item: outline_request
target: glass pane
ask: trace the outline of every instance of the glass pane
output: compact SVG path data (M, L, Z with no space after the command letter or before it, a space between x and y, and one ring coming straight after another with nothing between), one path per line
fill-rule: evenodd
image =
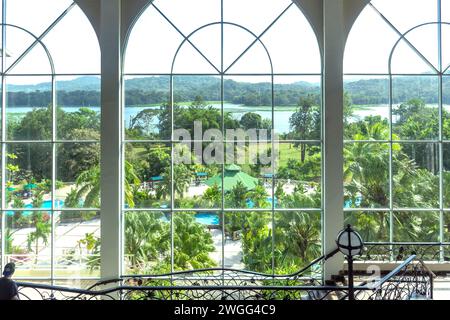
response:
M344 78L344 138L350 140L390 140L389 123L390 114L389 103L389 78L371 76L359 77L351 77L349 76Z
M439 242L439 212L394 212L394 241L399 242Z
M224 21L228 21L239 24L249 29L258 36L272 23L275 18L283 12L292 2L289 0L274 1L268 0L248 0L244 1L234 0L224 1ZM255 15L255 9L259 13Z
M100 140L100 77L58 77L56 82L57 124L57 138L63 140Z
M361 142L356 143L346 143L344 150L344 208L389 208L389 151L390 145L388 144Z
M270 130L272 126L272 92L271 77L265 76L255 76L251 77L245 76L237 76L233 77L225 77L224 82L224 120L226 129L235 129L240 128L245 130L260 129L265 129Z
M230 24L223 24L223 54L224 70L227 70L244 51L254 42L255 38L251 33L246 31L240 27Z
M100 146L98 143L81 143L66 143L57 145L57 164L55 192L55 198L58 202L58 205L67 208L79 208L83 207L92 208L99 208L100 206Z
M321 73L321 57L316 37L309 23L306 18L295 4L261 37L261 40L267 48L270 54L275 73ZM298 30L298 38L286 36L292 34L292 30ZM261 6L258 3L258 8ZM260 15L255 16L260 18Z
M10 198L7 204L9 208L52 208L51 193L51 185L52 149L51 144L43 143L24 143L22 144L8 144L6 148L7 149L6 166L6 182L11 193L9 193Z
M347 41L344 59L344 73L388 73L388 61L390 53L399 36L381 18L369 5L361 13L355 23L350 33Z
M222 45L221 40L222 40L221 35L222 29L220 24L216 22L216 24L203 28L192 35L189 39L192 44L199 50L204 57L203 59L207 59L217 70L221 71L221 54L222 50L221 45ZM214 2L218 0L214 0L210 2ZM181 50L179 54L181 56Z
M450 242L450 213L449 211L445 211L444 214L444 219L443 223L444 227L444 237L443 242ZM449 254L448 250L447 252L447 256ZM448 262L448 257L447 260Z
M447 74L450 74L450 41L448 40L450 36L450 14L446 14L443 12L443 22L446 22L446 24L442 24L442 55L443 71L447 70L446 71ZM447 2L447 7L450 12L450 2ZM447 16L448 17L444 18L445 14ZM443 3L443 7L444 9L444 5Z
M299 270L321 255L321 216L320 212L275 212L275 229L274 233L275 243L274 253L275 265L275 273L284 275L292 273Z
M175 208L220 208L222 205L222 165L223 161L219 155L224 152L222 143L218 146L215 153L219 160L215 162L214 157L209 157L209 148L216 148L207 144L204 150L204 157L203 161L195 156L192 152L196 152L188 146L181 144L176 144L174 147L174 155L173 159L174 163L174 186Z
M405 36L408 41L419 51L421 55L437 69L439 69L439 58L438 29L438 24L430 24L419 27L410 32Z
M18 58L23 58L22 56L30 46L32 46L36 40L32 35L17 27L7 26L5 29L6 37L7 41L5 41L6 52L5 61L5 72L10 70L16 62L19 62ZM43 49L42 45L36 45L34 49L29 54L35 58L37 58L38 64L34 65L30 64L30 58L27 63L23 62L28 69L26 73L33 74L41 72L47 73L51 73L51 69L48 57L42 55ZM25 67L20 70L24 71Z
M276 207L281 208L321 208L321 148L320 144L312 143L279 143L279 156L275 175L276 179L275 184L275 199Z
M72 0L60 0L56 1L52 0L6 0L7 16L7 23L20 26L39 36L72 4ZM35 14L37 13L41 13L45 7L45 14Z
M154 274L170 272L171 268L170 256L171 252L170 217L170 213L154 212L126 212L124 215L124 247L125 269L125 274Z
M441 6L442 16L442 21L450 21L450 0L441 0L442 8Z
M224 188L225 190L225 206L228 208L271 208L273 199L272 184L273 169L271 167L271 144L262 142L258 143L227 143L227 162L225 168Z
M96 34L89 20L79 7L75 6L48 34L43 41L51 53L55 66L56 73L100 73L100 50Z
M403 143L403 144L393 144L393 180L394 186L393 193L394 207L407 208L439 208L439 145L436 143Z
M52 229L50 212L42 211L25 212L15 213L6 212L5 263L14 262L16 266L15 278L46 277L50 277L51 273L51 235Z
M72 288L84 289L88 289L99 281L100 280L95 278L91 279L81 279L74 278L70 279L67 279L55 280L54 283L55 286L60 286ZM78 294L72 294L76 296Z
M389 212L345 212L345 225L350 224L361 236L364 242L389 242L390 218Z
M295 139L310 140L320 140L321 134L321 98L320 77L277 76L274 80L275 84L274 89L274 101L275 105L274 116L274 125L275 131L281 140L287 139L291 140Z
M186 36L187 36L196 29L206 24L213 22L220 21L221 7L221 0L192 0L188 2L184 0L176 0L168 1L160 0L154 2L156 7L163 12L163 14ZM186 18L186 13L189 13L189 18Z
M442 113L443 120L442 118L443 124L443 139L448 140L450 140L450 76L443 76L443 93L442 91L443 99L443 115Z
M51 132L52 128L52 100L51 77L6 77L6 85L7 91L6 95L7 137L11 140L50 140L52 136Z
M268 53L261 42L256 42L249 48L247 52L240 57L234 64L227 67L227 74L272 74L272 67L270 59L270 53Z
M100 213L88 211L64 211L55 213L58 217L55 227L55 277L72 277L77 278L96 277L100 277Z
M22 57L21 55L26 52L17 52L17 49L14 49L14 42L10 42L8 38L7 45L7 54L10 52L15 52L15 54L10 54L10 57L6 57L7 64L6 66L7 74L17 75L22 74L53 74L52 61L48 53L47 53L42 45L38 44ZM25 39L28 35L22 37L23 38L21 43L25 43L30 46L33 41L34 43L34 37L29 41ZM11 32L15 37L16 30L15 32ZM9 31L6 33L10 33Z
M429 0L425 1L421 0L398 0L394 1L386 0L373 0L371 3L401 32L403 33L413 27L422 23L433 21L437 21L437 0Z
M174 232L173 236L174 254L174 270L178 271L183 270L190 270L216 267L220 267L222 263L222 231L220 225L219 215L213 212L207 213L182 212L174 214Z
M217 67L212 64L212 62L207 60L204 55L198 51L198 48L195 48L190 42L185 42L181 47L174 58L174 62L172 72L180 74L219 74L216 69Z
M125 146L125 165L124 196L124 204L125 208L167 208L170 206L171 192L171 150L170 145L160 144L136 143L127 143Z
M224 221L225 233L224 255L225 257L224 266L229 268L242 269L253 271L272 273L272 214L269 212L226 212Z
M187 137L183 140L200 140L206 130L211 129L222 129L221 96L221 82L220 78L214 77L192 76L178 76L173 78L173 99L175 103L173 112L174 114L174 129L186 129L175 132L173 135ZM194 130L197 125L198 130ZM173 138L177 141L177 136Z
M124 114L125 134L127 139L134 140L146 139L165 140L170 140L171 121L170 98L169 89L170 91L170 77L158 76L153 77L125 77L125 105Z
M134 26L131 33L128 41L125 62L125 73L170 73L173 60L178 47L184 38L150 5L142 14ZM158 48L154 50L156 43ZM150 29L154 32L149 32Z
M423 140L430 139L438 139L439 133L439 110L437 106L439 90L437 77L395 77L392 84L393 88L393 124L394 140L399 139Z
M443 146L443 204L444 208L450 208L450 144L448 143L444 143Z
M401 40L395 48L393 48L393 51L391 63L391 72L394 74L424 74L422 73L434 74L437 72L433 67L432 62L428 61L428 63L424 57L424 53L418 52L411 47L411 45L405 40Z

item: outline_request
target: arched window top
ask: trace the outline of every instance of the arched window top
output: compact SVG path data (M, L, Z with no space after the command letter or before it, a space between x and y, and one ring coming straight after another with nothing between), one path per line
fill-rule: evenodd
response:
M73 1L67 0L58 1L48 0L6 0L6 13L4 22L5 34L5 42L3 46L5 50L5 75L16 75L24 74L28 75L49 74L100 74L100 50L96 35L89 21L82 11Z
M400 0L396 1L374 0L362 12L353 27L347 42L344 64L344 72L348 74L354 73L359 74L436 74L448 72L450 63L450 46L447 40L450 36L450 0Z
M125 74L162 74L166 73L211 74L254 74L287 73L298 74L313 73L320 74L321 70L320 54L316 38L309 23L295 4L291 0L276 1L268 0L258 1L216 0L212 1L198 0L191 1L171 0L162 1L156 0L146 9L136 23L130 35L125 63Z

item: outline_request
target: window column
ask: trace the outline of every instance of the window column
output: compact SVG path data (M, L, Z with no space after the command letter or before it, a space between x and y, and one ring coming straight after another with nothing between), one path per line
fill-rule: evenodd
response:
M336 248L335 238L343 226L343 143L343 92L342 61L344 49L344 31L343 0L324 0L323 4L324 56L323 80L324 114L323 128L324 148L324 204L323 243L324 253L328 253ZM329 279L333 275L337 275L342 268L343 259L342 255L337 255L325 263L324 272L325 279Z
M121 257L120 252L121 245L120 238L120 224L121 194L120 190L121 174L121 130L121 58L120 23L121 19L121 0L101 0L101 36L100 40L102 52L102 83L101 87L102 91L101 100L102 104L101 129L101 198L105 200L101 202L101 237L102 241L101 248L101 279L116 278L120 276Z

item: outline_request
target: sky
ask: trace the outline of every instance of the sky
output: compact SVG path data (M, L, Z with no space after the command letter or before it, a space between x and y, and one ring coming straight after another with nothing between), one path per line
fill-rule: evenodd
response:
M171 25L152 5L145 11L135 25L129 40L125 63L125 73L170 73L172 61L176 51L183 39L179 31L186 36L203 25L221 21L221 0L155 0L155 4L177 28ZM320 55L315 36L308 22L296 5L292 5L283 15L261 38L270 53L275 73L307 74L320 72ZM54 60L56 73L100 73L100 54L96 36L87 19L76 5L63 20L43 39ZM388 56L398 36L369 5L357 20L348 39L344 63L344 73L388 73ZM291 4L291 0L225 0L223 8L224 21L234 23L243 27L227 24L224 27L223 58L224 71L254 40L254 36L244 28L259 36L276 17ZM190 40L209 60L212 66L187 42L181 47L174 65L174 73L218 73L214 68L221 70L221 26L216 23L193 34ZM7 23L21 26L38 36L71 4L71 0L7 0ZM372 0L373 4L403 33L417 24L437 20L437 0ZM432 71L403 40L394 52L391 70L395 73L423 73ZM257 43L233 66L226 73L270 73L270 63L263 46ZM437 26L433 25L420 28L408 34L408 40L417 47L430 62L438 69ZM50 69L44 50L39 45L10 73L49 73ZM7 31L7 51L13 56L7 59L7 65L11 64L29 44L33 43L33 38L22 31L9 27ZM317 82L318 77L306 76L275 77L277 83L304 81ZM38 77L13 77L8 82L20 84L42 82ZM443 64L450 65L450 41L443 41ZM450 0L442 0L443 21L450 21ZM232 79L256 82L267 81L267 77L227 77ZM443 25L443 39L450 39L450 25Z

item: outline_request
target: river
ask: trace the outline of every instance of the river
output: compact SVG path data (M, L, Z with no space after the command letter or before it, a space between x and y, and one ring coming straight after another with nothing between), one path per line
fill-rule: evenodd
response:
M239 120L246 112L253 112L259 114L262 118L271 119L272 115L271 107L251 107L233 104L224 104L224 112L230 112L235 119ZM289 120L291 116L295 111L295 108L291 107L276 107L274 113L274 120L276 132L281 134L289 132ZM374 116L379 115L386 119L389 118L389 109L388 105L374 105L361 107L356 106L352 118L353 121L357 121L367 116L372 115ZM159 106L150 107L126 106L124 116L125 125L128 126L130 120L141 111L145 109L157 109ZM26 107L13 107L7 108L7 113L19 115L24 114L32 110L34 108L25 106ZM62 107L63 110L67 112L74 112L78 110L78 107ZM97 107L90 107L90 109L99 112L101 108ZM450 105L445 105L444 108L450 112ZM221 104L213 104L213 107L220 108ZM438 107L435 105L428 105L431 107Z

